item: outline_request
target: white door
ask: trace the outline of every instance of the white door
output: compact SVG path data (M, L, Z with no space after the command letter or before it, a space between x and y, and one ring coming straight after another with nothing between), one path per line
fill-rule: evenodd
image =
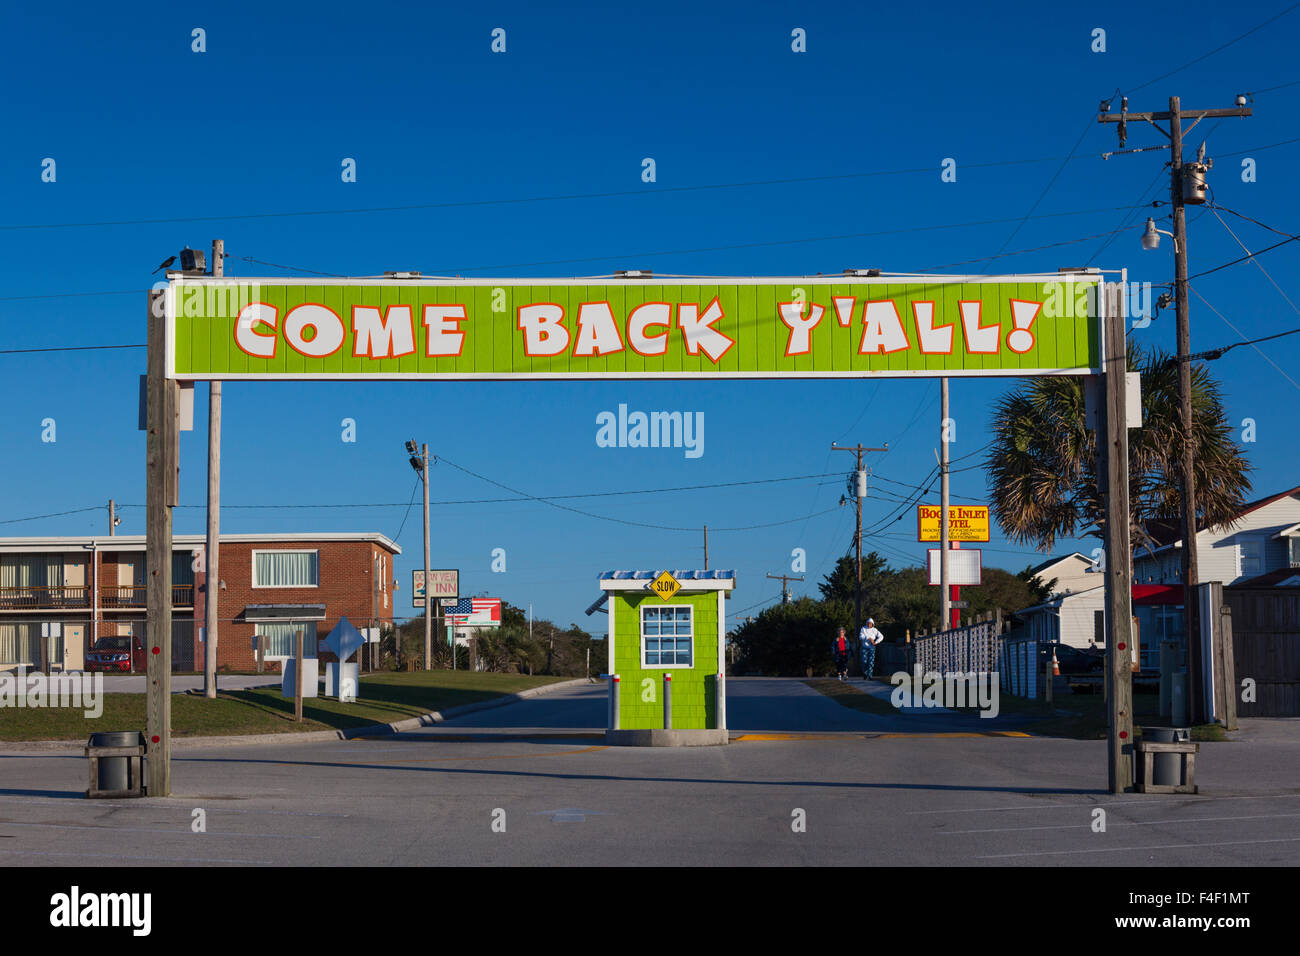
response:
M69 671L79 671L84 669L85 630L84 625L65 625L63 629L63 636L64 670Z

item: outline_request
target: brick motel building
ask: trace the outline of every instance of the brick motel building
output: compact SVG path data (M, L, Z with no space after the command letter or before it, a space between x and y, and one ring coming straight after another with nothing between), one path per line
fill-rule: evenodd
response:
M392 561L401 549L381 533L326 533L322 534L228 534L220 538L219 579L209 590L203 570L204 535L174 535L172 564L173 596L172 656L174 671L203 671L202 628L206 602L212 594L218 602L218 669L254 671L258 639L265 638L267 667L272 670L293 652L295 630L303 629L305 656L316 656L319 641L345 616L359 629L392 623L395 580ZM0 671L24 667L35 670L82 670L96 640L127 635L142 648L145 634L145 537L127 536L0 538Z

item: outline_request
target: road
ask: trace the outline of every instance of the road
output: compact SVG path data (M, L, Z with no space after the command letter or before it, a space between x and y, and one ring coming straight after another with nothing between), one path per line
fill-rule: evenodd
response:
M79 753L0 750L0 865L414 865L418 864L771 865L987 865L1266 866L1300 864L1300 721L1245 721L1235 742L1203 745L1197 769L1201 795L1108 795L1104 742L980 734L978 721L954 732L951 716L869 716L845 710L795 680L729 680L730 746L674 749L605 747L599 736L605 714L604 688L580 686L396 736L362 740L179 748L173 756L173 797L93 802L84 798L86 760ZM191 831L201 810L206 832Z

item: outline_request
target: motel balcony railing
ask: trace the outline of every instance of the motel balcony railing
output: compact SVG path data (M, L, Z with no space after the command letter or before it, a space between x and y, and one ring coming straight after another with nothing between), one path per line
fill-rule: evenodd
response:
M0 588L0 609L9 610L80 608L89 608L90 588L83 586L14 586Z
M13 586L0 588L0 610L48 610L90 608L91 588L86 586ZM104 608L143 608L146 603L146 588L142 586L112 586L99 588L100 606ZM193 607L194 585L187 584L172 586L172 603L174 607Z

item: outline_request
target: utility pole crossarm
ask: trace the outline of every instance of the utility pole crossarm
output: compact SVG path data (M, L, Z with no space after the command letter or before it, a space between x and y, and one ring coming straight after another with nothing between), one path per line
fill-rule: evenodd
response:
M792 581L803 582L805 578L785 575L775 575L768 573L766 578L782 581L782 605L790 603L788 599L789 593L788 586L788 582Z
M1098 123L1112 123L1126 121L1142 121L1153 122L1159 120L1167 121L1173 118L1173 114L1167 111L1153 112L1103 113L1098 116ZM1197 120L1205 118L1246 117L1252 115L1252 110L1248 107L1198 110L1181 110L1182 118L1193 118Z

